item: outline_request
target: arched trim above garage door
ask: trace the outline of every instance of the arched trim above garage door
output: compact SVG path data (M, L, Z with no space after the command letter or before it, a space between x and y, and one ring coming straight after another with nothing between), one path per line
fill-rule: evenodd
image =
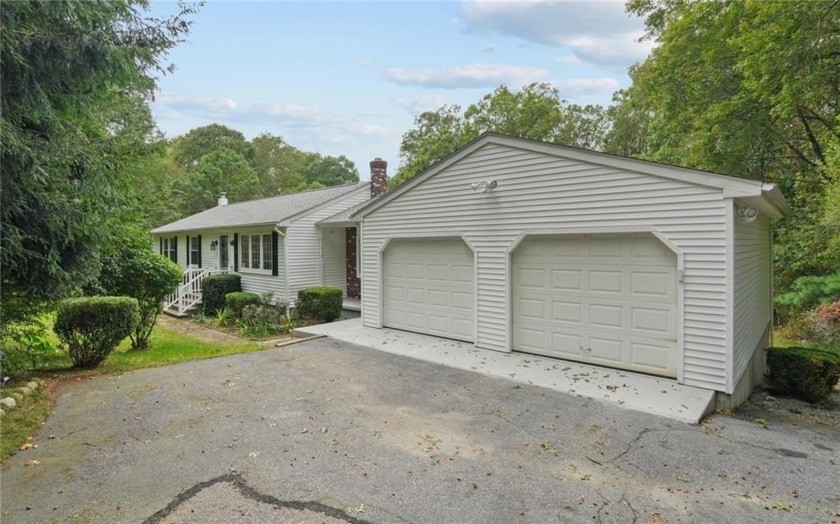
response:
M513 242L507 252L509 321L509 345L511 349L561 358L678 378L682 377L683 329L683 257L681 252L658 231L622 228L607 230L542 230L525 232Z
M447 237L418 235L409 237L389 238L380 249L381 326L472 342L476 340L476 258L474 248L460 236Z

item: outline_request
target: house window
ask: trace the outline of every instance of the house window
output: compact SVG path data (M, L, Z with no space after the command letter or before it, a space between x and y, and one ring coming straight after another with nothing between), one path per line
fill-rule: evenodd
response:
M201 248L201 235L190 237L189 248L189 264L201 267L201 256L200 252Z
M264 234L262 235L240 235L240 268L268 272L272 271L272 261L273 257L272 248L272 234Z
M178 262L177 255L177 236L173 237L167 238L161 238L161 254L176 263Z
M262 237L262 249L263 257L262 270L272 271L272 234L263 234Z
M250 268L249 260L250 248L249 250L250 242L250 235L241 235L240 240L241 250L240 248L241 260L240 266L245 269Z

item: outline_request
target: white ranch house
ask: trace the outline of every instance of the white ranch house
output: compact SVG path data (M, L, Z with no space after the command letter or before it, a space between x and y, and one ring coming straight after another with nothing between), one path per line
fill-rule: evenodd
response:
M386 162L378 159L371 162L371 182L345 185L237 203L229 203L223 194L217 206L152 230L153 248L186 269L184 285L166 302L166 311L178 315L184 315L201 300L201 281L208 275L221 272L232 272L241 275L243 291L273 292L275 297L293 305L299 289L311 286L321 285L341 288L345 295L345 309L359 309L359 279L357 273L358 248L356 223L348 220L349 213L360 204L383 192L386 187Z
M771 220L789 212L784 199L773 184L487 133L406 183L359 208L349 218L360 222L362 311L363 325L374 328L389 327L472 342L479 348L503 352L519 351L655 375L718 392L724 403L739 403L762 378L772 326Z

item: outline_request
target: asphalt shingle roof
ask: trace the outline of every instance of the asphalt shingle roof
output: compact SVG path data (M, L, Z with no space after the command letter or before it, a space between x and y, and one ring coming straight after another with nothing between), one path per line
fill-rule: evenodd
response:
M151 233L168 233L224 227L276 224L331 200L342 196L369 184L368 182L359 184L349 184L291 194L214 207L174 222L156 228Z

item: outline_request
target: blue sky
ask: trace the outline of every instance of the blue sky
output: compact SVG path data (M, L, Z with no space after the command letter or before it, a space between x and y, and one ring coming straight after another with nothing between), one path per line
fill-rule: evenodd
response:
M170 138L214 121L238 130L250 138L264 132L278 135L297 148L329 155L345 155L355 162L363 179L368 179L368 161L377 156L389 161L389 174L397 170L400 137L411 128L416 114L448 104L470 105L502 84L513 88L537 81L553 83L569 102L609 104L613 91L628 85L627 68L647 55L651 43L637 42L643 31L642 21L625 13L622 2L515 1L511 2L224 2L211 0L196 14L188 40L171 52L166 61L176 64L176 72L162 78L152 109L160 129ZM152 4L154 13L172 12L174 5L163 2Z

